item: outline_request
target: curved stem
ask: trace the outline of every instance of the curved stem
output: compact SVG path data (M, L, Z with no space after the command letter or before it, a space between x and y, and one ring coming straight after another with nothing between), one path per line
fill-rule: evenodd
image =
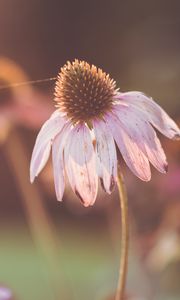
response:
M59 275L59 261L58 248L54 225L52 222L46 209L42 198L38 189L36 185L31 185L29 182L29 164L26 155L26 151L18 133L16 130L14 130L5 144L5 152L12 171L16 180L19 190L22 196L21 200L22 199L26 214L27 214L27 218L33 239L37 248L44 259L48 268L49 281L50 281L53 299L58 299L65 296L65 293L60 284Z
M118 166L118 180L117 182L120 201L121 213L121 221L122 227L121 232L122 230L121 245L121 253L120 260L119 275L118 284L116 292L115 300L124 300L124 294L126 282L128 263L128 254L129 236L128 215L128 206L127 195L123 177L122 172L121 174L120 169Z

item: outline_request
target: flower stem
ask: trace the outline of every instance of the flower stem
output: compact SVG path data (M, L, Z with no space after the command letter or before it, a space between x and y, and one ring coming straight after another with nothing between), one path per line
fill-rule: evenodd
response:
M120 201L121 213L121 221L122 227L121 232L122 230L121 245L121 253L120 260L119 275L118 284L116 292L115 300L123 300L124 298L124 294L126 282L128 263L128 254L129 236L128 215L128 205L126 189L123 176L121 172L119 166L118 169L118 180L117 182Z
M26 150L17 131L15 129L10 135L4 146L6 155L11 169L22 197L20 198L22 199L33 240L36 246L39 253L44 259L46 263L50 286L51 291L53 299L65 298L65 292L60 284L59 271L59 259L58 242L56 238L54 225L47 211L42 198L38 189L36 185L31 185L29 182L29 164L26 155Z

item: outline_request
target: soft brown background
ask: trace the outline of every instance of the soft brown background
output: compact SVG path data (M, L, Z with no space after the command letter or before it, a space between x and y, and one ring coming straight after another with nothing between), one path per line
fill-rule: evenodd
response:
M148 1L144 0L94 1L0 0L0 56L7 57L17 63L32 80L56 76L60 68L67 60L82 59L94 64L111 74L122 91L131 90L140 90L150 95L163 106L176 121L180 120L179 90L180 80L180 1ZM179 282L180 268L180 226L179 221L180 201L180 156L178 143L162 139L169 163L169 173L166 177L153 170L153 180L149 183L143 183L128 171L125 166L124 170L129 196L131 231L131 253L128 290L148 300L178 300L180 296ZM78 199L67 189L62 205L56 202L52 180L51 164L38 180L38 187L44 197L44 202L56 227L57 236L63 249L59 250L59 259L63 265L62 277L66 277L67 285L71 285L75 293L71 299L104 299L114 292L117 278L120 231L118 200L115 192L110 198L101 193L95 206L90 209L83 208ZM0 151L0 233L0 282L12 288L17 298L21 300L33 300L50 299L47 271L39 262L27 223L20 192L6 154L6 144L2 144ZM20 124L16 125L17 131L26 150L27 161L29 162L32 149L40 124L34 128ZM43 106L50 106L49 111L53 110L53 96L54 82L36 85L32 88L36 94L35 101L41 94ZM1 108L6 101L14 101L9 91L0 91ZM34 119L35 108L28 112ZM170 250L165 251L164 239ZM8 139L12 138L10 133Z

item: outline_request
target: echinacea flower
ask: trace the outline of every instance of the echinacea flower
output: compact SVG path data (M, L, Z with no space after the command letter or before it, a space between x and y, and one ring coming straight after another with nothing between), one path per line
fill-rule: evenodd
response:
M150 181L151 175L149 161L153 164L156 169L163 173L167 173L167 163L165 155L155 131L154 127L170 139L176 139L180 137L180 130L174 122L166 113L163 109L150 98L140 92L135 91L122 93L116 89L116 83L104 72L100 69L83 61L76 60L72 63L68 62L61 69L56 82L55 92L56 110L41 128L36 141L31 160L30 173L31 182L33 182L35 177L39 174L45 165L50 155L51 147L56 195L58 200L62 200L65 184L65 173L66 173L73 191L79 196L85 206L93 205L97 196L98 184L98 177L100 178L103 188L107 193L111 193L117 179L117 161L116 144L119 149L127 165L136 176L145 181Z

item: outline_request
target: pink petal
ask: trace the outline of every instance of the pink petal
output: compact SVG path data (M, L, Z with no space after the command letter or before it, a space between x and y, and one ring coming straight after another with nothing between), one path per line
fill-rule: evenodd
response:
M179 139L180 137L180 130L176 124L175 123L162 108L149 97L140 92L134 91L131 92L121 93L120 92L118 96L119 100L123 100L130 104L135 108L143 113L147 120L163 134L169 138L174 139Z
M70 128L70 124L67 124L55 138L52 145L52 157L53 169L54 177L55 189L58 202L59 201L61 201L63 196L65 186L64 171L64 165L63 154L64 148L67 138L68 135L71 129Z
M105 190L107 193L111 193L117 178L117 159L116 150L113 137L106 124L102 121L93 121L93 125L95 133L96 141L96 150L98 161L98 174L102 180L103 186Z
M120 151L126 163L135 175L141 179L145 181L149 181L151 177L151 173L148 159L147 158L142 151L139 146L137 142L130 136L127 133L122 127L122 125L119 121L118 117L112 114L108 114L105 118L109 128L111 131Z
M93 147L89 129L84 125L75 126L68 137L68 140L64 150L65 156L65 164L66 170L71 186L74 191L80 198L83 202L84 206L94 205L95 200L97 195L98 183L98 178L96 173L95 154Z
M65 119L61 117L61 114L57 111L53 113L49 120L46 121L42 127L37 137L33 151L30 166L30 181L33 182L35 177L39 174L45 165L49 157L51 148L52 141L55 137L61 130L65 124Z
M136 141L140 148L148 158L150 161L160 172L165 173L167 172L167 164L166 157L159 140L154 130L150 124L147 121L143 119L144 115L132 107L122 107L117 105L116 108L115 114L117 115L122 126L131 138Z

